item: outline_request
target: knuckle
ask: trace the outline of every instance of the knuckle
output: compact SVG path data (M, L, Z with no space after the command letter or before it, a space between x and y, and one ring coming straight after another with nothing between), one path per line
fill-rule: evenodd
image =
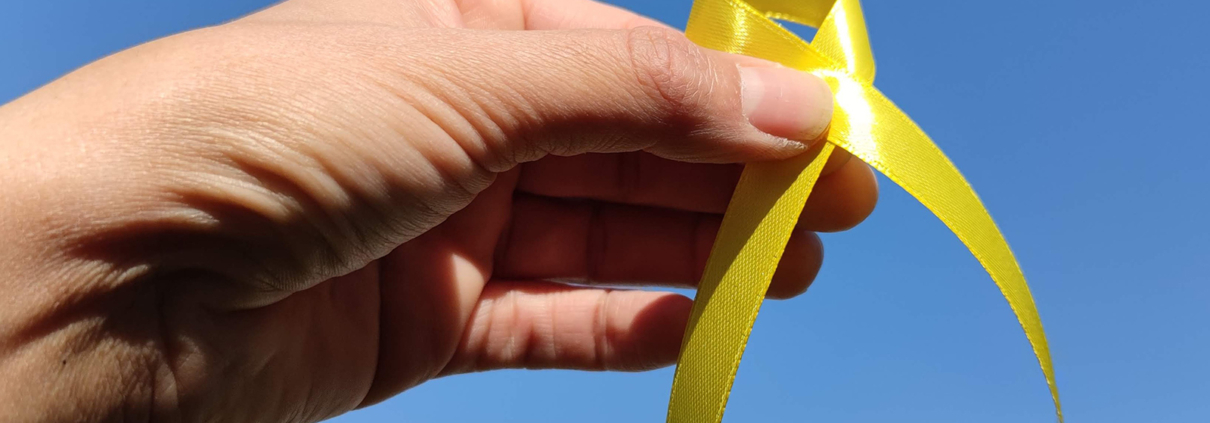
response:
M626 31L626 51L638 82L649 94L671 111L678 113L697 108L703 104L708 95L710 75L712 71L712 64L708 56L696 45L679 32L672 29L656 27L640 27Z
M598 369L608 369L614 367L615 355L612 348L615 343L616 333L610 329L611 325L609 310L615 291L606 291L601 294L600 300L595 303L593 311L594 316L591 327L593 342L592 367Z
M643 154L648 154L641 152L630 152L626 153L615 154L615 159L617 163L614 181L614 197L619 201L626 203L632 203L637 201L641 201L642 189L647 181L644 180Z

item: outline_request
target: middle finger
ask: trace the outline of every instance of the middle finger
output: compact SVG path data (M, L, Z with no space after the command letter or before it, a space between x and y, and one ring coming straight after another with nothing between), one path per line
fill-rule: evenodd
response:
M590 199L623 204L649 206L704 213L724 213L743 169L740 164L702 164L678 162L657 157L646 152L612 154L595 154L567 157L549 157L523 165L517 189L523 192L550 197ZM829 159L799 221L799 227L807 230L828 232L848 229L866 218L872 211L877 198L877 185L872 171L859 160L851 160L848 153L838 150Z

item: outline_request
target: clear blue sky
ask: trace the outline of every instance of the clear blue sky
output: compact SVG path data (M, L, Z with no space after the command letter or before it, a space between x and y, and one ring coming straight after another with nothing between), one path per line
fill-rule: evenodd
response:
M1205 212L1210 203L1209 169L1210 30L1205 21L1210 4L1191 0L1162 2L1021 0L1008 2L866 0L864 5L879 69L877 85L921 124L973 183L1012 244L1029 279L1048 333L1069 422L1210 422L1210 225ZM904 192L882 178L883 200L866 224L850 232L825 236L828 258L815 286L803 298L765 304L739 375L725 421L920 422L1052 422L1050 399L1028 346L1003 299L974 260L945 228ZM458 376L430 382L383 404L338 418L343 423L389 421L432 422L662 422L673 372L667 369L643 374L511 371ZM6 0L0 3L0 104L106 54L173 32L224 21L267 5L267 0ZM684 24L691 2L628 0L619 3L679 27Z

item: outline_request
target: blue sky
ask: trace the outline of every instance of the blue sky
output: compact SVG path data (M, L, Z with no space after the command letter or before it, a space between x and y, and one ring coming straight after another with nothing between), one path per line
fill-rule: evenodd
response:
M1210 202L1208 111L1210 60L1205 2L1069 1L1026 0L1006 2L866 0L864 6L879 69L878 86L924 127L972 182L1009 239L1029 279L1048 333L1069 422L1210 422L1210 241L1206 210ZM827 261L814 287L802 298L765 304L738 376L725 421L1052 422L1051 403L1031 352L1003 299L973 258L939 222L903 191L882 178L882 203L865 225L845 233L826 235ZM672 373L669 369L639 374L550 371L508 371L450 377L425 384L383 404L337 418L343 423L389 421L432 422L510 421L643 422L663 420ZM224 21L269 4L263 0L28 0L0 2L0 104L106 54L170 33ZM629 1L617 3L677 26L684 26L690 1Z

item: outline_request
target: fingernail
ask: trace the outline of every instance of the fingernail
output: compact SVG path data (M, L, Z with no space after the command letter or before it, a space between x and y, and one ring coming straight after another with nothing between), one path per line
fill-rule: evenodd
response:
M778 67L749 67L741 66L739 70L741 79L742 103L743 112L751 124L761 131L777 136L806 143L812 142L820 138L829 125L832 115L832 92L823 80L811 74L788 68Z

